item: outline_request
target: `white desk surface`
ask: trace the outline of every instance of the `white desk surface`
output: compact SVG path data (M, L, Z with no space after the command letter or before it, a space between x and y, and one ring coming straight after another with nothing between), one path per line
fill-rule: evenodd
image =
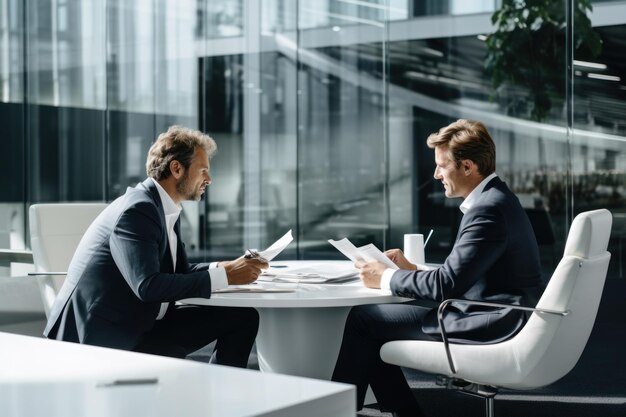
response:
M156 356L10 334L0 332L0 415L4 417L23 416L33 417L114 416L297 416L355 416L355 392L352 386L304 378L253 371ZM114 385L114 381L142 380L153 380L153 383Z
M213 293L210 299L202 298L191 298L180 301L186 304L243 307L268 308L304 308L335 307L346 307L364 304L383 303L393 303L411 301L411 299L394 296L388 291L366 288L360 280L343 284L323 284L259 282L255 285L261 288L273 288L293 290L293 292L277 293ZM300 267L304 265L311 265L324 263L342 265L350 265L351 261L271 261L275 264L287 265L286 273L290 267Z

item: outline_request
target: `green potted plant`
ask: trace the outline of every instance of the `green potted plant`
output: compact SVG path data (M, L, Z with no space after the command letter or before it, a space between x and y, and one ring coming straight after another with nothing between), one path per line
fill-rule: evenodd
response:
M487 54L485 63L486 74L491 77L493 91L492 98L498 100L506 108L509 115L541 121L547 117L555 101L563 101L566 83L566 1L572 1L573 9L574 39L574 55L580 60L591 60L600 54L602 46L601 38L593 29L587 15L592 9L591 0L503 0L501 8L492 14L492 22L497 29L486 37Z

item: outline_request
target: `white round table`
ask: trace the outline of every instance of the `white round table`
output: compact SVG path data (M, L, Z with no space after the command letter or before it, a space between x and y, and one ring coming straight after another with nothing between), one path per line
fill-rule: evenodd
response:
M260 326L256 341L259 366L262 371L265 371L330 380L341 344L345 322L350 308L355 305L379 303L394 303L410 301L410 299L394 296L388 291L365 288L360 281L343 284L287 284L258 282L261 288L293 289L293 292L275 293L233 293L213 294L211 299L197 298L183 300L185 304L240 307L253 307L258 310L260 317ZM290 268L332 263L343 267L352 264L348 261L273 261L272 264L285 265L287 273Z

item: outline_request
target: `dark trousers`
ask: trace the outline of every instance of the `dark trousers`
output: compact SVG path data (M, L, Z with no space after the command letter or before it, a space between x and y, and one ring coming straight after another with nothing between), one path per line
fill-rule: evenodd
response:
M352 308L348 316L338 359L331 380L355 385L357 389L357 410L362 409L368 385L370 385L382 409L396 412L401 415L420 416L421 412L400 367L382 362L379 353L381 346L388 341L397 340L433 340L421 331L421 325L423 318L431 309L412 303L403 304L382 304L362 305Z
M216 345L210 363L246 368L250 352L257 334L259 322L258 312L252 308L203 306L171 305L164 317L156 322L152 330L144 335L134 351L178 358L184 358L189 354L217 340Z

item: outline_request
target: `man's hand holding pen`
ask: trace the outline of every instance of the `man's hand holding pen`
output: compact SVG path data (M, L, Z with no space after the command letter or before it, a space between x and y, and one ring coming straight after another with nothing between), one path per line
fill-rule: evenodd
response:
M267 269L269 265L268 261L260 256L258 253L251 251L247 251L246 255L240 257L232 261L228 261L220 262L218 265L224 267L229 285L239 285L248 284L254 282L262 272L262 269Z

